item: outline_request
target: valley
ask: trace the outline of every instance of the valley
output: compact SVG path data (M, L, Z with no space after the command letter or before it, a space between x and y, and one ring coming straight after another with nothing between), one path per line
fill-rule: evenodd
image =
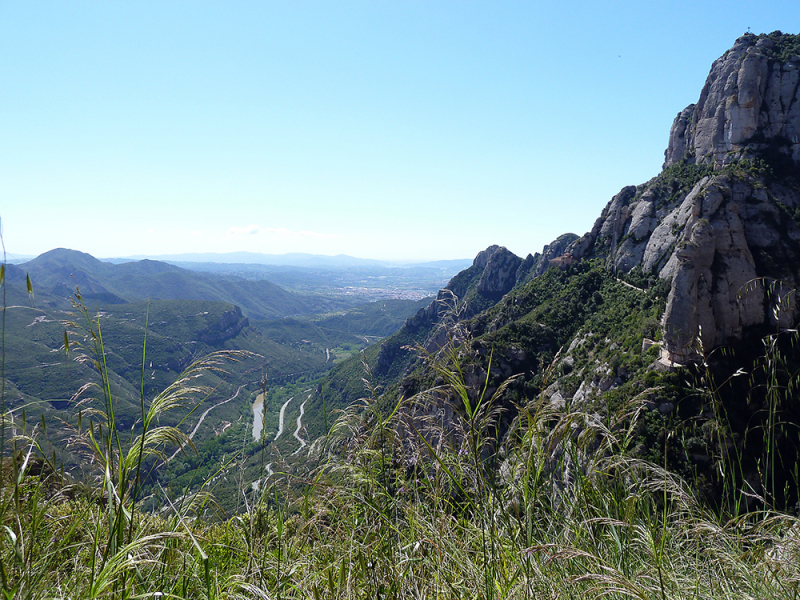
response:
M233 396L225 400L207 408L201 415L188 437L189 441L193 440L195 435L202 424L205 418L212 410L236 399L245 386L244 384L239 386ZM178 448L168 460L173 460L182 449L183 448ZM220 432L215 431L215 435L221 435L229 425L227 422L226 425ZM254 405L254 418L256 415L256 411L255 407L258 401L257 399ZM256 420L254 419L253 429L255 433L256 424Z
M184 448L171 449L166 464L152 471L145 490L161 483L180 497L188 484L218 470L231 449L245 458L264 433L270 443L283 442L284 415L293 430L289 455L307 444L301 434L306 399L286 413L290 400L272 400L299 382L309 381L399 328L403 321L429 302L391 298L369 303L370 294L347 293L326 295L317 288L312 295L285 291L264 280L235 282L150 261L114 265L74 251L56 250L19 266L19 272L9 269L8 291L22 302L5 307L4 353L6 370L4 404L17 418L74 423L79 412L101 406L90 392L100 373L108 382L118 426L134 434L141 421L140 399L146 407L151 397L168 387L192 362L211 352L239 352L236 358L205 374L200 382L209 390L191 400L198 405L183 404L189 415L174 411L161 417L163 424L177 424L187 436ZM70 430L51 427L41 441L78 478L87 466L65 444ZM236 490L221 477L216 490L223 506L235 511ZM26 299L23 272L29 275L35 293ZM422 286L431 272L424 270ZM403 275L413 285L413 276Z

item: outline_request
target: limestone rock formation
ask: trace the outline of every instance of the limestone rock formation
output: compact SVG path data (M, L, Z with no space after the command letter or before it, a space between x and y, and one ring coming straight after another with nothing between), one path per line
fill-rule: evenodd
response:
M536 358L558 351L557 332L531 322L514 325L531 307L508 294L555 266L563 267L585 259L600 259L620 280L634 273L638 280L666 281L669 290L660 326L661 369L670 364L685 364L698 358L699 352L742 339L748 329L771 330L795 325L800 314L792 292L800 286L800 102L798 83L800 36L745 35L713 66L697 103L680 112L670 133L664 171L646 183L622 188L608 203L590 231L580 237L566 233L534 255L521 259L503 247L491 246L477 255L471 267L454 278L433 303L408 320L405 330L433 355L464 325L476 337L514 326L514 335L525 336L525 344L496 351L489 374L501 378L542 368ZM554 403L612 389L621 373L599 363L594 371L575 375L589 378L582 389L551 388ZM386 371L399 360L400 350L385 342L378 358L378 371ZM412 394L418 383L410 378L400 384L401 395ZM570 370L573 346L568 347L558 368ZM450 311L456 298L467 302L456 316ZM485 358L487 349L479 345L471 349ZM402 368L407 376L414 367L411 359ZM615 340L601 341L613 351ZM480 379L488 369L475 367ZM583 305L594 299L571 299ZM481 311L500 305L491 315Z
M800 286L800 88L797 81L800 68L800 37L775 34L767 36L745 35L713 65L698 102L679 113L670 133L664 172L644 185L625 187L609 202L590 232L572 243L565 251L576 258L606 257L610 268L621 274L639 269L645 274L656 274L672 283L662 324L665 358L680 364L696 357L701 345L705 350L739 339L747 327L785 327L796 322L800 314L789 291Z
M482 275L477 284L477 291L482 294L501 297L513 288L517 281L517 271L523 260L504 247L494 247L495 249L487 259Z
M800 313L794 294L800 284L800 99L798 92L800 37L777 34L742 37L712 68L698 102L680 113L672 126L663 172L641 185L624 187L609 201L589 232L580 237L565 233L539 253L522 259L495 245L478 254L470 268L457 275L433 303L408 320L402 332L382 344L374 372L388 382L393 374L397 397L406 399L403 410L432 447L442 440L441 431L458 441L460 420L468 411L463 399L489 398L500 390L488 439L503 439L520 407L535 398L535 405L581 414L584 421L570 421L571 435L580 436L590 420L597 423L630 406L641 406L655 417L673 412L687 394L660 384L663 370L700 359L700 353L724 345L743 347L737 342L798 324ZM750 435L750 452L760 457L761 441L755 434L763 408L758 395L745 392L731 403L741 427L719 445L720 453L727 452ZM702 427L691 451L699 471L709 482L712 474L704 465L714 444ZM457 369L466 387L452 390L443 374L425 368L431 358ZM647 455L655 433L644 420L634 454ZM702 399L693 408L692 399L680 408L699 422L708 422ZM410 341L424 350L419 361L406 350ZM455 296L463 303L450 312ZM436 425L428 434L423 427L432 421ZM759 461L744 476L763 467ZM566 266L564 272L546 270Z
M775 209L764 189L757 189L745 182L723 178L714 179L696 187L676 211L678 222L682 228L681 240L662 271L663 275L672 277L672 286L662 324L667 350L671 359L684 362L698 350L694 346L698 337L704 348L711 348L741 337L745 327L765 324L773 315L762 286L755 285L760 275L752 252L769 252L771 246L781 242L776 239L760 239L752 234ZM794 316L790 311L778 313L785 326ZM787 273L786 285L795 286L798 277L793 273Z
M800 225L794 216L800 214L800 191L783 185L767 185L763 177L724 172L702 177L685 193L678 193L670 202L658 180L640 187L633 196L627 187L611 201L592 231L573 243L569 250L577 257L605 256L611 267L621 274L637 269L671 281L672 285L663 321L663 330L668 359L682 363L696 355L699 340L706 350L739 338L748 326L790 326L800 315L788 291L800 286Z
M776 32L767 36L745 35L737 39L733 47L714 63L697 104L688 106L675 119L670 134L668 147L665 153L665 168L687 158L700 162L711 162L718 166L730 163L742 157L750 157L769 148L800 161L800 45L796 36L786 36Z
M565 233L549 244L544 246L542 253L537 253L533 255L528 255L519 267L517 275L517 282L520 283L527 281L544 273L551 265L555 261L564 256L567 249L571 243L578 239L578 236L572 233Z
M493 302L500 298L514 287L525 273L523 269L525 261L502 246L493 245L477 254L470 269L463 272L444 289L439 292L436 299L408 320L407 324L412 329L439 321L444 312L452 308L455 302L464 299L469 289L474 288L477 294Z

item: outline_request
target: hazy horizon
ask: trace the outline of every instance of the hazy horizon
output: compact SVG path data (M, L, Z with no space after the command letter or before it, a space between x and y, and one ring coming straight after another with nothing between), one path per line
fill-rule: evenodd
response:
M200 263L207 262L224 264L230 261L212 259L217 258L221 259L227 257L239 260L231 260L229 264L261 264L265 265L294 264L285 262L288 258L307 259L351 259L360 263L392 264L405 265L472 261L475 257L464 257L452 259L404 260L375 259L368 257L359 257L345 254L329 255L299 252L275 253L265 253L245 251L173 253L156 255L140 254L125 256L97 256L76 248L52 248L36 255L15 255L7 252L6 258L9 263L19 263L37 258L55 250L63 250L74 251L88 254L97 259L103 261L128 260L132 261L149 259L167 262L195 262ZM267 261L271 259L284 259L284 262ZM244 260L251 257L250 261Z

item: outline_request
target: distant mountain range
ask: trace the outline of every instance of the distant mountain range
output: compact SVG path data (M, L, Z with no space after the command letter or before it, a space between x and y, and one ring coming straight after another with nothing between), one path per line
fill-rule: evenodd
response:
M146 260L153 260L180 265L184 263L195 264L209 263L220 264L261 265L314 268L320 267L347 268L370 266L411 268L415 267L443 269L451 270L455 273L468 267L473 259L458 259L427 261L391 261L359 258L341 254L333 256L302 253L270 254L247 252L230 252L228 253L190 253L155 255L142 254L123 257L100 257L100 261L116 264ZM8 254L5 261L9 264L20 264L35 259L34 255Z
M278 318L288 316L298 316L343 308L354 303L343 298L301 295L287 291L266 280L251 281L233 277L215 277L181 268L167 263L148 259L117 264L101 261L88 254L69 249L54 249L8 270L13 279L23 278L23 271L29 275L33 283L37 305L52 308L69 308L74 292L79 288L84 301L91 304L120 304L151 299L170 300L202 300L219 301L239 306L244 314L252 318Z
M141 392L148 399L172 383L192 361L213 351L227 350L252 352L248 357L225 366L227 373L215 372L204 379L214 391L205 404L215 409L193 439L205 457L204 444L219 448L221 431L228 430L227 440L251 440L252 413L250 407L264 377L272 386L320 375L375 340L393 333L428 300L401 298L364 303L365 294L357 290L350 293L304 293L288 291L265 279L249 280L240 277L192 271L164 262L147 259L113 264L78 251L59 248L19 265L7 264L2 288L4 305L2 352L4 364L4 410L53 423L73 419L78 406L74 393L97 378L97 369L83 359L84 352L93 357L93 340L102 340L103 358L115 400L115 418L122 429L135 428ZM48 442L69 468L80 468L55 429ZM265 415L267 429L274 427L278 407L270 405ZM183 473L182 462L164 476L166 481ZM185 427L199 427L199 411ZM214 468L215 462L209 458L207 468ZM28 294L28 277L34 293Z
M240 306L244 313L254 318L275 318L283 316L308 314L350 306L355 302L394 298L417 300L434 294L470 261L455 260L403 265L343 256L334 257L305 254L270 255L248 253L175 255L158 260L150 258L100 260L88 254L73 250L55 249L28 261L9 266L10 279L30 274L42 301L54 307L66 304L79 285L85 300L107 303L131 302L151 298L166 299L196 299L222 301ZM291 292L301 293L299 298Z
M138 255L127 257L105 259L109 262L117 263L148 259L171 263L202 263L268 265L312 268L320 267L346 268L371 266L390 267L416 267L452 269L455 273L471 265L472 259L461 259L415 262L403 261L387 261L358 258L342 254L333 256L303 253L269 254L246 252L231 252L229 253L191 253L156 255Z

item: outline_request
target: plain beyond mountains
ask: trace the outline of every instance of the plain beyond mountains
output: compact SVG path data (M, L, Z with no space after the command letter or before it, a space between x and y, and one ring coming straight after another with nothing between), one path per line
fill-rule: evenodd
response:
M224 253L198 252L191 253L156 255L141 254L119 257L96 257L102 261L116 264L141 260L154 260L177 265L210 263L222 265L242 264L305 267L357 267L370 266L455 268L456 272L470 265L473 259L458 259L423 261L395 261L360 258L342 254L333 256L304 253L267 254L255 252L230 252ZM10 254L5 259L10 264L21 264L37 257L32 255Z

